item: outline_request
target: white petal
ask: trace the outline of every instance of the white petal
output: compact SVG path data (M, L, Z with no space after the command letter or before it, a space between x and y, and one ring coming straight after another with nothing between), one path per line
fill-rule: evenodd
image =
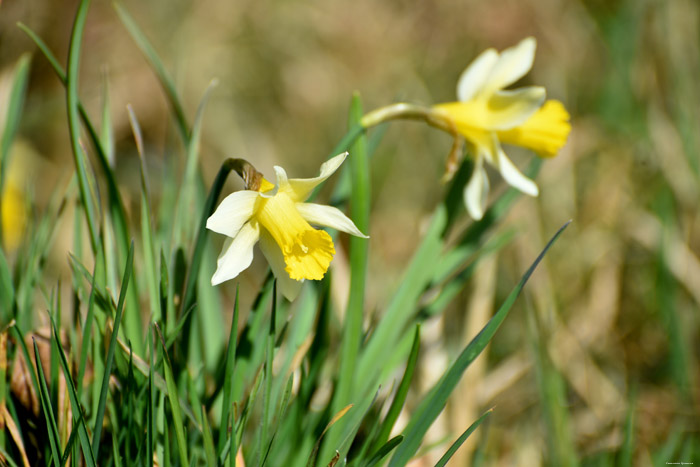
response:
M253 214L256 200L260 196L258 192L247 190L235 192L227 196L207 220L206 227L215 232L226 235L230 237L234 237Z
M291 192L290 195L295 202L304 202L309 196L315 187L319 185L334 173L340 166L348 155L348 153L346 152L333 157L321 165L320 169L320 173L318 177L307 179L289 179L289 185L293 194Z
M522 124L526 121L540 109L546 98L546 91L544 87L532 86L506 91L500 91L493 94L487 102L488 110L488 122L484 123L485 127L494 130L504 130L511 129Z
M301 289L303 281L298 281L290 278L288 273L285 270L286 264L282 252L277 244L268 232L263 230L260 235L260 248L263 254L266 258L277 280L277 284L280 291L287 300L292 301L297 297Z
M457 96L459 101L466 102L476 96L484 85L499 57L498 52L494 49L487 49L478 56L464 71L459 78L457 88Z
M536 46L536 42L534 38L528 37L515 46L504 50L501 54L499 59L491 71L486 87L491 91L502 89L513 83L525 75L531 68L533 63Z
M464 191L464 199L467 210L473 219L480 220L484 214L489 191L489 181L483 165L483 157L477 157L472 175Z
M227 240L220 256L217 261L217 269L211 279L212 285L217 285L223 282L234 278L251 264L253 257L253 248L259 237L259 228L249 223L245 223L233 240Z
M310 203L297 203L296 208L303 218L311 224L332 228L356 236L364 238L369 238L360 231L353 222L353 221L338 209L334 207Z
M538 188L534 181L522 174L499 146L497 154L498 154L498 168L502 176L507 183L522 192L531 196L538 196Z

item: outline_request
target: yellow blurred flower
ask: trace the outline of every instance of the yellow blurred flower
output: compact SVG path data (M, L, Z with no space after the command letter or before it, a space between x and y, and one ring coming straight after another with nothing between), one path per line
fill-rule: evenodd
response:
M566 142L570 130L569 115L562 104L555 100L545 101L546 93L544 87L532 86L509 90L504 89L525 75L532 67L536 45L535 38L526 38L518 44L499 53L494 49L486 50L470 64L460 77L457 88L458 101L436 105L433 110L451 123L472 147L475 159L474 171L465 189L464 196L466 207L473 219L482 219L489 190L489 184L484 165L484 160L499 170L506 182L526 194L537 197L538 189L535 183L520 172L503 151L501 143L513 144L530 149L544 157L553 157Z
M234 278L251 264L253 257L253 247L258 242L277 279L280 290L287 299L292 300L298 295L303 279L319 280L323 278L335 253L334 245L328 232L312 228L311 224L333 228L357 236L367 238L346 215L334 207L304 202L316 187L333 174L346 158L347 152L326 161L321 167L319 176L311 179L289 179L283 168L276 166L277 186L262 178L257 187L236 192L226 197L207 221L207 229L229 236L217 263L217 269L212 278L212 284L215 285Z
M0 197L1 226L2 230L3 248L7 251L14 251L20 244L23 236L26 223L26 218L23 199L22 192L12 178L7 178L3 192Z

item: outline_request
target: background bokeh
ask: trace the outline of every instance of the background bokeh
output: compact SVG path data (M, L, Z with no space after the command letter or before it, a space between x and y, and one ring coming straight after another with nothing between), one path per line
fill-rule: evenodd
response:
M461 431L488 407L496 406L492 419L472 436L454 461L457 466L474 457L508 465L556 464L556 450L570 442L582 460L591 463L621 449L627 420L634 419L635 465L691 460L698 457L698 374L700 282L700 132L700 49L700 6L694 0L518 0L422 2L399 1L202 1L139 2L130 0L123 3L143 29L174 76L188 115L192 115L211 80L217 78L204 118L200 161L208 184L226 157L244 157L269 176L273 165L283 165L292 176L311 177L345 130L350 96L358 90L367 111L399 100L427 104L454 100L456 79L467 64L486 47L503 49L532 34L539 41L534 67L521 84L545 85L549 97L563 101L572 115L573 132L559 157L545 162L537 179L541 194L536 200L522 196L498 229L515 229L513 242L478 265L470 285L445 315L426 323L418 390L427 389L466 342L481 328L556 229L569 219L574 221L542 264L486 353L469 370L430 437L435 443ZM98 117L107 86L116 145L116 168L128 209L136 217L139 197L138 160L125 106L130 103L141 122L156 199L160 172L183 161L166 99L155 76L108 2L97 0L90 10L81 59L80 96L92 116ZM31 200L33 216L41 216L53 193L64 188L73 171L63 88L45 60L15 23L21 21L36 31L64 64L76 1L4 0L0 5L0 73L7 72L24 52L34 51L27 100L12 156L12 178ZM430 213L445 193L438 181L451 143L448 136L417 122L393 122L372 159L372 208L367 321L377 320L390 290L395 289ZM68 221L55 227L61 231L49 260L52 279L66 278L73 223ZM266 266L259 258L241 279L253 289L262 282ZM523 168L534 155L508 147L515 162ZM491 173L493 199L505 188L496 173ZM347 267L341 250L333 266L340 277ZM340 301L347 292L340 285L335 293ZM240 181L230 180L230 190L241 188ZM221 289L230 300L233 285Z

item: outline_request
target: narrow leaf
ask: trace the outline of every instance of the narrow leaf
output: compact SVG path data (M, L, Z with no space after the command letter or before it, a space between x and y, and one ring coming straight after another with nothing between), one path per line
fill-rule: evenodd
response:
M493 409L490 409L486 412L478 419L455 441L444 455L440 459L436 464L435 467L444 467L454 454L464 442L479 425L492 413Z
M389 467L405 465L419 448L424 435L443 409L450 395L460 380L463 373L487 345L507 315L528 280L546 253L570 222L561 227L550 240L496 313L479 333L465 348L457 359L433 388L426 396L412 416L412 420L404 430L405 440L399 447L390 462Z
M100 459L98 455L99 451L101 430L104 422L104 416L107 396L109 392L109 380L111 375L119 328L122 318L123 310L129 282L133 271L133 265L134 245L132 240L129 252L121 286L116 313L106 359L99 399L97 414L93 431L93 451L96 459ZM105 335L107 330L105 328Z

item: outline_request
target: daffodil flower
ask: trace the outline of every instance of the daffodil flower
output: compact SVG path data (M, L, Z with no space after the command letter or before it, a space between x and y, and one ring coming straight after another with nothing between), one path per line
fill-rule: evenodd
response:
M458 82L457 90L458 102L445 103L434 106L433 110L451 123L474 149L474 171L464 191L465 204L470 215L477 220L483 218L489 189L489 183L484 165L484 160L498 169L508 184L529 195L538 196L538 188L535 183L520 172L503 151L501 143L513 144L533 150L543 157L553 157L565 143L571 128L567 111L559 101L547 99L544 87L532 86L509 90L504 89L524 76L532 67L536 45L535 38L528 38L499 54L495 49L487 49L473 61L462 74Z
M251 188L235 192L225 198L207 221L207 229L229 236L217 261L217 269L212 278L212 286L234 278L251 264L253 257L253 247L258 242L277 279L280 290L287 299L292 300L298 295L303 279L319 280L323 278L335 253L333 241L327 232L313 228L311 224L333 228L360 237L367 238L346 215L334 207L305 202L315 188L333 174L345 160L347 153L343 153L321 164L319 177L307 179L289 179L284 169L278 166L274 167L277 178L276 186L263 178Z

